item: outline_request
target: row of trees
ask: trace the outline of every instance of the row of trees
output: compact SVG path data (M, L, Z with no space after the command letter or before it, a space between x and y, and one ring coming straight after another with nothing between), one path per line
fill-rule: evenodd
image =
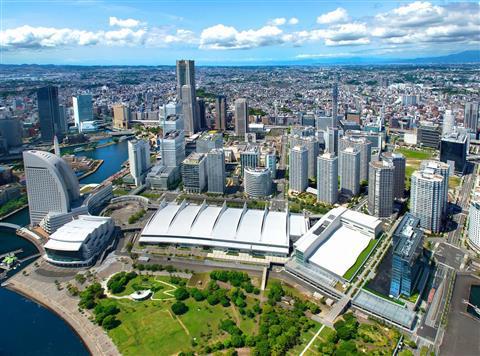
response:
M250 293L259 294L260 290L258 288L254 287L248 274L244 272L236 271L215 270L210 273L210 278L214 281L220 281L225 283L229 283L235 287L241 287L246 291L244 292Z

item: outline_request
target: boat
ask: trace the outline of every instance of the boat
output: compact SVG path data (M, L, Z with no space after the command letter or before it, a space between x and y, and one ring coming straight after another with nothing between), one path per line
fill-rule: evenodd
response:
M119 142L122 142L128 139L128 137L126 136L122 136L119 138Z
M81 152L85 150L84 147L78 147L74 149L75 154L76 153Z

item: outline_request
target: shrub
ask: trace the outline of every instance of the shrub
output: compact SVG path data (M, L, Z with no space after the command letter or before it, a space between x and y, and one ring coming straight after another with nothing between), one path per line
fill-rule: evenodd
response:
M171 308L171 309L175 315L180 315L185 314L188 310L188 306L184 303L180 301L178 301L172 305Z

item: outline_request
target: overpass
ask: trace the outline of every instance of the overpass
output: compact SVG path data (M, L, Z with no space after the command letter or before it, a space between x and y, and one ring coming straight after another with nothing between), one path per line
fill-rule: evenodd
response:
M3 222L0 222L0 228L7 228L17 230L21 228L23 227L16 224Z

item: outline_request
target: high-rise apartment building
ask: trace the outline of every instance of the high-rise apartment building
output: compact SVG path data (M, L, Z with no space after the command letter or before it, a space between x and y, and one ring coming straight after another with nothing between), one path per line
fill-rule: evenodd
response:
M216 99L216 103L215 107L216 111L215 122L215 129L220 130L225 130L226 128L227 107L226 98L224 95L218 95Z
M263 198L271 194L271 190L272 180L270 170L267 168L259 167L257 168L246 168L244 174L244 188L245 192L249 197L254 198Z
M381 155L382 160L390 163L394 166L393 189L393 195L395 199L401 199L404 197L405 185L406 160L403 154L399 153L387 152L383 152Z
M393 211L393 198L394 178L394 167L392 163L385 161L374 161L369 164L370 165L368 185L368 209L370 214L379 217L389 217Z
M305 146L295 146L290 150L289 163L289 178L290 190L299 193L305 191L308 186L308 151Z
M416 289L421 278L423 269L422 257L423 255L423 233L419 226L420 222L419 219L407 212L393 233L393 248L392 271L389 295L396 298L402 295L407 298L415 294Z
M269 169L271 174L272 179L275 179L276 177L277 170L276 165L276 152L274 148L270 148L265 152L264 153L264 157L265 167Z
M207 178L207 162L206 155L201 153L193 152L183 161L182 166L182 173L183 187L186 192L196 193L200 193L204 191L208 183Z
M151 166L150 159L150 146L148 141L144 140L129 140L128 143L128 155L129 159L130 173L134 180L136 186L140 186L144 183L146 175Z
M33 151L23 151L23 159L25 170L26 181L30 218L31 224L39 224L42 219L49 213L66 213L70 212L73 205L80 197L79 186L78 179L69 165L61 158L49 152L33 150Z
M364 137L360 137L344 136L340 141L339 146L339 150L341 151L348 147L353 147L357 149L360 153L360 182L367 181L369 178L368 172L369 170L369 164L371 160L371 153L372 143L368 139Z
M360 190L360 151L353 147L348 147L343 150L340 153L340 186L342 193L350 196L354 196L359 194Z
M327 151L334 154L338 156L339 152L339 134L338 127L327 127L325 144L326 148L326 152Z
M327 152L322 155L318 155L317 162L318 175L319 179L317 181L317 200L323 203L332 205L337 202L338 198L338 158L333 153Z
M316 160L319 153L319 142L317 138L313 133L313 135L309 135L302 131L296 133L290 137L290 146L292 147L302 145L307 149L308 153L308 177L314 179L317 177L317 162ZM305 131L309 130L307 128Z
M440 175L445 179L442 185L443 192L442 201L442 216L445 217L447 213L448 203L448 192L449 178L451 174L451 169L449 165L443 162L431 160L421 161L421 170Z
M255 168L260 166L260 151L258 147L259 146L248 146L244 151L240 152L240 162L242 175L243 177L244 171L245 167Z
M37 90L38 112L42 141L53 142L53 138L56 134L61 139L63 138L64 132L61 131L63 125L60 122L60 118L58 94L58 88L53 86L46 86Z
M246 98L240 98L235 101L235 136L244 136L248 131L248 104Z
M411 187L410 191L411 197L411 201L410 212L420 220L420 226L425 229L435 233L439 232L441 230L441 226L445 196L445 190L444 188L445 180L443 176L435 173L433 169L423 169L425 170L415 171L411 177Z
M88 94L84 94L82 95L77 95L72 98L73 105L73 109L75 125L81 133L82 130L82 122L87 121L93 121L93 112L92 95Z
M226 177L225 168L225 155L223 149L219 148L211 149L207 154L207 169L208 193L218 193L223 194L225 190L225 181Z
M122 103L118 103L113 105L113 128L121 130L130 128L129 127L130 117L130 110L128 106Z

